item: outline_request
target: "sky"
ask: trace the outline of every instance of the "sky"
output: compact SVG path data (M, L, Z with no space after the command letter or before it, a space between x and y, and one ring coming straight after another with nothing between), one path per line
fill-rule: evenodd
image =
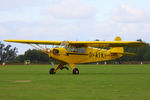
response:
M146 42L150 43L150 8L149 3L150 5L150 0L0 0L0 41L6 44L10 44L14 47L18 47L18 54L22 54L31 47L25 44L6 43L2 40L9 39L14 39L37 40L53 40L66 41L70 40L74 41L78 40L79 41L95 40L96 39L109 41L113 41L116 36L120 36L124 41L134 41L138 39L141 39Z

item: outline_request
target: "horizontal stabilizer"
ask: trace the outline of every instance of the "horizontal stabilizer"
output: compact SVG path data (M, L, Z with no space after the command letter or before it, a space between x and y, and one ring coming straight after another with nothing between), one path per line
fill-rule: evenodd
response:
M133 53L123 52L124 53L118 52L111 52L111 54L118 54L127 55L131 55L135 56L136 54L137 53Z

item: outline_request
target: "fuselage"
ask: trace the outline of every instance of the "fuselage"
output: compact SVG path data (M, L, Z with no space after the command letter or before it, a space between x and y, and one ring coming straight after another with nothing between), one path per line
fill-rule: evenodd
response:
M93 62L104 61L116 59L121 57L123 55L119 54L113 54L112 55L111 50L102 49L96 48L87 47L77 48L67 48L60 47L56 48L51 48L49 53L48 53L50 57L52 57L54 59L63 63L72 64L86 63Z

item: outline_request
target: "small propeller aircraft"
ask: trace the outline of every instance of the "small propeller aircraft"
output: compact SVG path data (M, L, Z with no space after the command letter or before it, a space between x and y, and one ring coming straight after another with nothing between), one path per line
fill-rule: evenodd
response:
M50 74L54 74L60 69L64 69L64 68L68 69L69 68L64 66L69 65L70 65L73 74L79 74L79 72L78 68L75 67L75 64L77 64L93 62L103 61L112 60L122 57L124 55L136 55L133 53L124 52L124 48L122 47L138 47L143 46L147 43L143 42L137 41L121 41L123 40L119 37L117 37L116 36L115 41L47 41L29 40L5 40L3 41L10 42L21 43L25 43L30 45L49 55L49 56L55 60L59 61L59 63L57 67L55 68L51 68L49 72ZM59 45L61 46L49 49L48 48L44 49L39 45ZM108 47L111 49L103 49L99 47Z

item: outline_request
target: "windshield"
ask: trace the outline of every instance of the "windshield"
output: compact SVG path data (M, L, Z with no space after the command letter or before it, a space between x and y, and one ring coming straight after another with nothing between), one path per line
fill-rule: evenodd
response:
M62 41L61 45L59 46L66 49L67 49L69 44L69 42L67 41Z

